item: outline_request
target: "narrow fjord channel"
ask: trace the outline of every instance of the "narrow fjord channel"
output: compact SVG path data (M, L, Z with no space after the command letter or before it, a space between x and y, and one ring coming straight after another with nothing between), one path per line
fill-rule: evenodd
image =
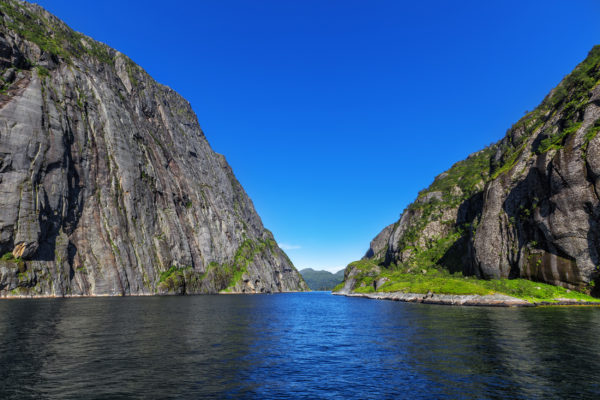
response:
M594 398L600 391L600 309L593 307L500 308L436 306L333 296L327 292L237 296L152 297L12 300L0 302L0 397L25 399L138 398L425 398Z

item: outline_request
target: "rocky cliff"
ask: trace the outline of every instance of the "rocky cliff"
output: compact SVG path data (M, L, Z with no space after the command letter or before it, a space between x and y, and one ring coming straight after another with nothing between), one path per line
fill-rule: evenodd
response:
M421 271L422 267L434 267L484 278L524 278L596 294L600 271L600 108L600 45L592 49L587 58L550 93L536 109L526 115L510 128L502 140L456 164L442 174L406 208L397 222L387 227L373 240L365 258L378 266L367 273L375 277L385 270ZM354 290L352 277L366 273L358 269L359 264L350 264L346 271L346 291Z
M188 102L168 87L159 84L126 56L73 30L40 7L16 0L0 1L0 295L141 295L161 293L270 292L306 290L306 285L290 261L264 227L252 204L223 156L212 151Z

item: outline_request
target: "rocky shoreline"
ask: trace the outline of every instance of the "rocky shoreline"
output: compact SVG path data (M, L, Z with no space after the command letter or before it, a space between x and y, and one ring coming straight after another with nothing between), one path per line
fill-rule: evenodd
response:
M306 293L306 291L296 291L270 292L263 292L259 293L255 292L228 292L206 293L174 294L176 293L151 293L143 294L145 293L128 294L124 295L120 294L99 294L83 295L79 294L51 295L44 294L36 295L16 294L0 295L0 301L4 300L21 299L60 299L81 298L85 298L134 297L185 297L196 296L219 295L266 295L290 293Z
M333 295L341 295L351 297L361 297L379 300L388 300L417 303L444 305L467 306L510 307L531 307L549 305L573 305L600 306L600 303L583 301L579 301L572 299L560 299L556 302L529 302L525 300L501 294L485 295L460 295L440 294L426 293L428 294L416 293L390 292L358 293L350 293L332 292Z

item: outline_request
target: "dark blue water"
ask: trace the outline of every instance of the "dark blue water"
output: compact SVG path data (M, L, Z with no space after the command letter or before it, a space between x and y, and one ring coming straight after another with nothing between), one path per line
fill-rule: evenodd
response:
M0 301L0 398L36 399L127 398L403 398L540 398L600 398L600 308L568 308L506 309L435 306L341 297L322 293L240 296L6 300Z

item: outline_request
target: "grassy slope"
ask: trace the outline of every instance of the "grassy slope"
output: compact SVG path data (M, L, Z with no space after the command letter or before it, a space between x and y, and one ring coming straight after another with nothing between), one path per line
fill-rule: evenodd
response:
M480 280L474 277L466 277L459 273L452 274L440 264L456 263L457 259L443 260L444 256L453 244L470 232L475 232L477 221L461 226L453 225L447 235L429 242L423 247L417 244L422 231L429 222L439 218L442 210L454 207L476 193L481 192L484 184L509 171L514 166L519 155L525 150L526 138L532 135L559 111L563 116L558 127L544 138L532 152L538 154L563 147L567 137L575 132L581 123L577 118L587 101L590 90L600 82L600 45L593 48L586 59L553 90L536 109L526 115L509 129L505 138L468 158L455 164L445 173L438 176L428 188L420 192L418 198L435 191L443 193L443 198L425 202L413 202L404 212L419 211L419 217L413 220L411 225L399 239L398 248L412 251L410 258L402 265L384 264L382 260L361 260L350 264L349 267L359 267L355 292L366 293L374 291L373 280L386 277L389 281L376 290L383 292L398 291L416 293L465 294L486 294L501 293L531 301L554 301L558 298L577 299L588 301L600 301L585 294L546 284L520 279ZM596 122L586 133L586 142L584 146L584 157L586 144L600 132L600 122ZM378 266L383 270L378 274L371 269ZM494 157L497 152L502 155L498 158ZM338 285L334 290L340 289L343 285Z
M480 295L503 294L526 300L530 302L556 302L560 299L570 299L600 303L600 300L582 293L551 285L522 279L502 279L484 280L473 277L466 277L459 273L452 274L443 268L425 268L416 272L407 272L406 268L387 269L378 274L372 270L378 266L370 260L361 260L353 263L349 267L357 267L360 271L356 278L355 293L390 292L450 294L459 295L468 295L475 294ZM373 282L381 278L388 278L387 282L375 290ZM343 284L339 284L334 290L340 290Z

